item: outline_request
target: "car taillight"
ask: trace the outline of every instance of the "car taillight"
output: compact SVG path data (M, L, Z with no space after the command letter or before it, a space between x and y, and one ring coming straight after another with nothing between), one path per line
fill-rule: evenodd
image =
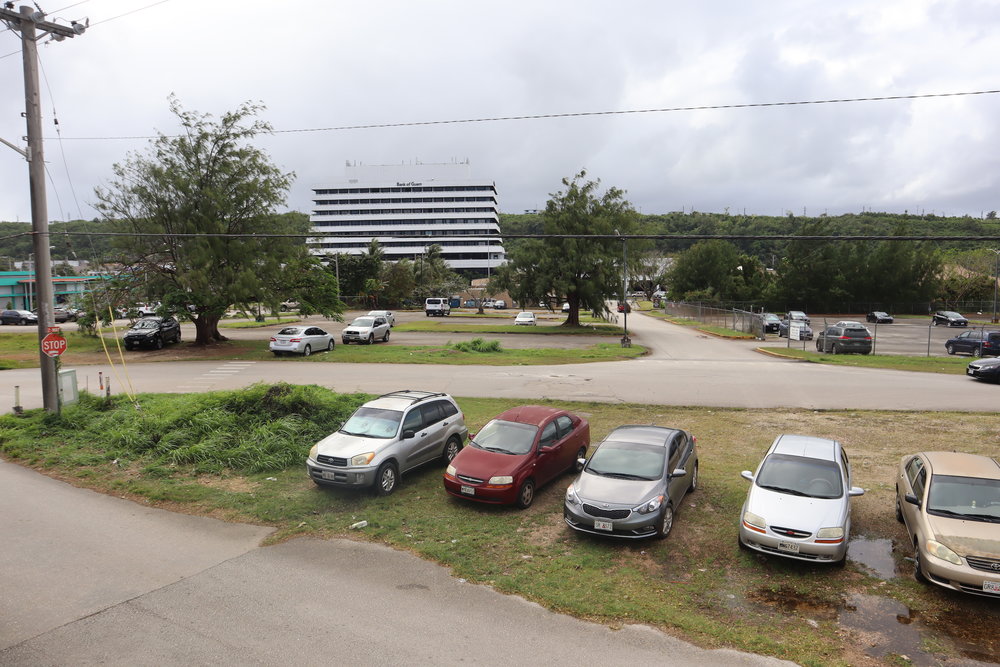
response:
M302 339L300 338L292 338L288 341L294 343L301 342Z
M271 337L270 340L272 342L276 342L277 339L275 337Z

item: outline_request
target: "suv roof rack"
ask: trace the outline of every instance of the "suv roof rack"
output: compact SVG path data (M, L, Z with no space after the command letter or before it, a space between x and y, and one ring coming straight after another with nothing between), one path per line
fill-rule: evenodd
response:
M447 396L447 394L442 392L432 392L420 390L415 390L405 389L391 392L381 395L377 398L411 398L411 404L435 397ZM413 394L420 394L414 398Z

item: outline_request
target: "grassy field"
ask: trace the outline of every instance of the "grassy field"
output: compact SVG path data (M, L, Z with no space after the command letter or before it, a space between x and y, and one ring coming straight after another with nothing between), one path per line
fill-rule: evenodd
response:
M700 488L682 502L672 534L664 541L620 542L572 534L560 514L569 474L542 489L530 510L475 505L445 495L438 465L405 476L396 494L387 497L315 487L301 467L308 448L367 397L360 395L338 395L320 388L277 385L207 395L140 395L141 411L116 397L107 407L91 396L56 418L36 411L24 418L0 417L0 454L74 483L179 511L276 526L275 542L302 535L372 540L398 547L451 567L455 575L533 600L549 608L610 624L646 623L707 647L727 646L780 657L806 665L874 664L863 652L868 644L837 623L853 595L877 596L903 603L927 629L923 648L941 658L955 658L971 631L983 654L1000 660L1000 611L989 601L952 594L913 582L904 532L892 515L894 477L900 456L931 443L960 442L964 451L994 455L1000 442L1000 414L979 414L788 410L740 410L555 402L590 419L594 442L622 423L652 423L689 429L696 437L701 459ZM842 568L818 566L745 553L736 547L737 516L748 486L739 471L754 468L773 438L779 433L800 433L841 440L851 457L856 483L867 491L853 502L853 535L892 541L898 576L883 580L853 562ZM458 399L472 432L517 400ZM365 531L348 531L348 526L362 519L369 522ZM890 655L888 664L909 664L909 659Z
M492 323L488 324L470 323L458 321L451 321L446 318L433 320L402 323L395 326L393 330L400 332L476 333L489 334L526 334L549 335L596 335L619 336L624 332L621 327L608 323L599 324L583 325L576 327L568 327L561 324L547 324L543 323L535 326L518 326L511 324Z
M827 354L785 346L761 346L761 350L771 354L799 359L815 363L844 366L875 368L964 375L971 358L967 357L938 357L916 356L843 354L839 355Z
M502 349L495 351L477 351L492 347L462 343L422 346L389 344L363 345L337 345L332 353L316 353L309 357L285 356L282 361L288 363L385 363L475 365L529 365L564 364L624 360L642 356L647 351L641 345L623 349L618 343L607 342L576 349L543 348L537 349ZM115 339L106 338L104 349L100 338L72 332L65 334L69 348L61 357L63 364L80 365L106 363L108 354L117 364L123 355L126 362L218 360L222 359L245 360L274 360L266 340L232 340L219 344L200 347L187 342L167 346L161 350L142 350L125 352ZM39 366L37 334L32 333L13 333L0 336L0 368L26 368Z

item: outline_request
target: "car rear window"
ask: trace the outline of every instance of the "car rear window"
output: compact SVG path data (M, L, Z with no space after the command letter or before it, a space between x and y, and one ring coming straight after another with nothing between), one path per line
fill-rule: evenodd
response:
M281 329L278 333L278 335L298 335L300 332L300 327L288 327Z
M845 329L843 334L847 337L854 338L867 338L869 335L867 329Z

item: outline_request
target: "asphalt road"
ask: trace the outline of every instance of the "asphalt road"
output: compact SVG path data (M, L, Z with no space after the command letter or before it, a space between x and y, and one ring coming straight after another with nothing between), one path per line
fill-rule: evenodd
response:
M996 411L1000 386L981 383L962 376L816 365L774 358L753 351L760 342L721 340L642 315L633 314L627 319L634 341L650 349L650 355L633 361L551 366L465 366L329 364L285 358L273 361L141 363L139 353L130 354L128 367L82 366L76 369L79 388L97 392L99 371L111 378L114 393L127 386L137 392L185 392L240 388L256 382L282 381L325 386L338 391L380 393L401 388L427 388L459 396L531 398L751 408L792 407L815 409L855 409ZM38 369L4 370L0 387L0 407L7 410L14 405L14 386L20 386L22 407L42 406Z

